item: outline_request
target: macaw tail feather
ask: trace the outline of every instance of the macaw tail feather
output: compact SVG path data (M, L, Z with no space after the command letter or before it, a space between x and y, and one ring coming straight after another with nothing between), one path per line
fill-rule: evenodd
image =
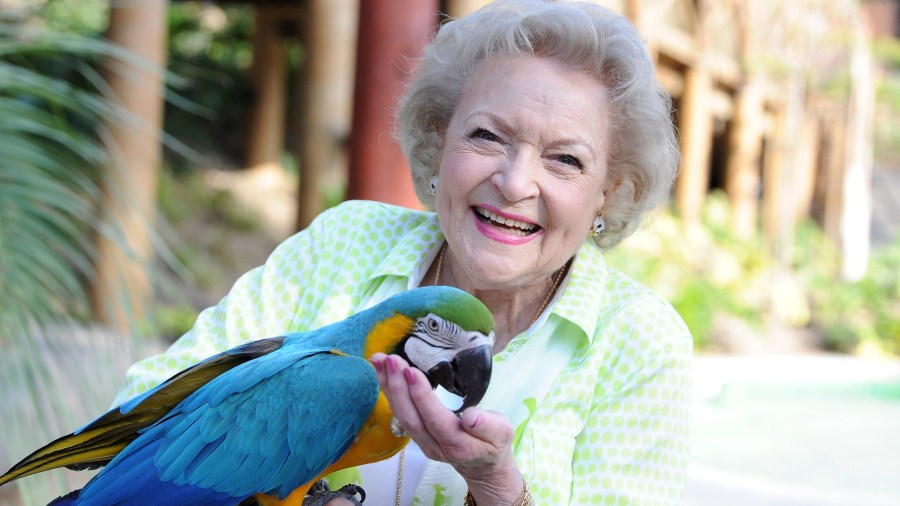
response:
M221 374L241 364L279 348L285 338L278 337L251 342L211 357L175 375L156 388L111 410L75 432L57 439L27 456L0 477L0 486L22 477L61 467L77 470L95 469L106 465L138 436L140 432L156 423L193 392Z
M57 439L34 452L13 467L5 474L0 477L0 485L4 484L25 476L61 467L66 467L76 470L91 469L101 467L110 461L136 437L133 427L123 427L118 430L110 430L106 432L91 430L80 433L67 435Z

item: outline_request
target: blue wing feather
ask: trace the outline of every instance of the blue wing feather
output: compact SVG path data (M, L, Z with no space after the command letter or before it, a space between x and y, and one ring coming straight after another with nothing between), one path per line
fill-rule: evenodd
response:
M183 401L157 424L149 428L86 486L82 497L102 498L105 503L151 498L155 502L201 502L209 500L236 502L255 493L265 492L285 498L295 488L313 479L344 453L373 409L379 391L371 364L359 357L335 354L327 350L291 346L286 342L283 347L260 358L239 365L209 382ZM134 490L146 490L148 495L135 494Z

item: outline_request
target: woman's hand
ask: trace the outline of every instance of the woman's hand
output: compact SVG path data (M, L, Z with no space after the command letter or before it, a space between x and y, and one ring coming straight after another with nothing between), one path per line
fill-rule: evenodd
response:
M381 389L385 394L399 423L418 444L429 459L449 463L463 476L479 506L513 503L522 490L522 476L515 464L512 452L513 429L507 418L500 413L469 407L459 417L442 405L422 372L410 366L400 356L377 353L371 357Z

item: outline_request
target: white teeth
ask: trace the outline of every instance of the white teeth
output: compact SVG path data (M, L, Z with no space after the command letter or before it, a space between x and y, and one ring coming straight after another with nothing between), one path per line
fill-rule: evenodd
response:
M496 223L511 227L514 227L524 231L530 231L534 229L535 225L517 220L505 218L487 210L480 208L476 208L476 212L482 216Z

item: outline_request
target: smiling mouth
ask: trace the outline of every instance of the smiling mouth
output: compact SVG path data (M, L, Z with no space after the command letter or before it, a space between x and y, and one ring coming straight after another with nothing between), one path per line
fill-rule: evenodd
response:
M478 220L485 224L519 236L527 236L535 233L541 229L538 225L504 217L480 207L473 207L474 213Z

